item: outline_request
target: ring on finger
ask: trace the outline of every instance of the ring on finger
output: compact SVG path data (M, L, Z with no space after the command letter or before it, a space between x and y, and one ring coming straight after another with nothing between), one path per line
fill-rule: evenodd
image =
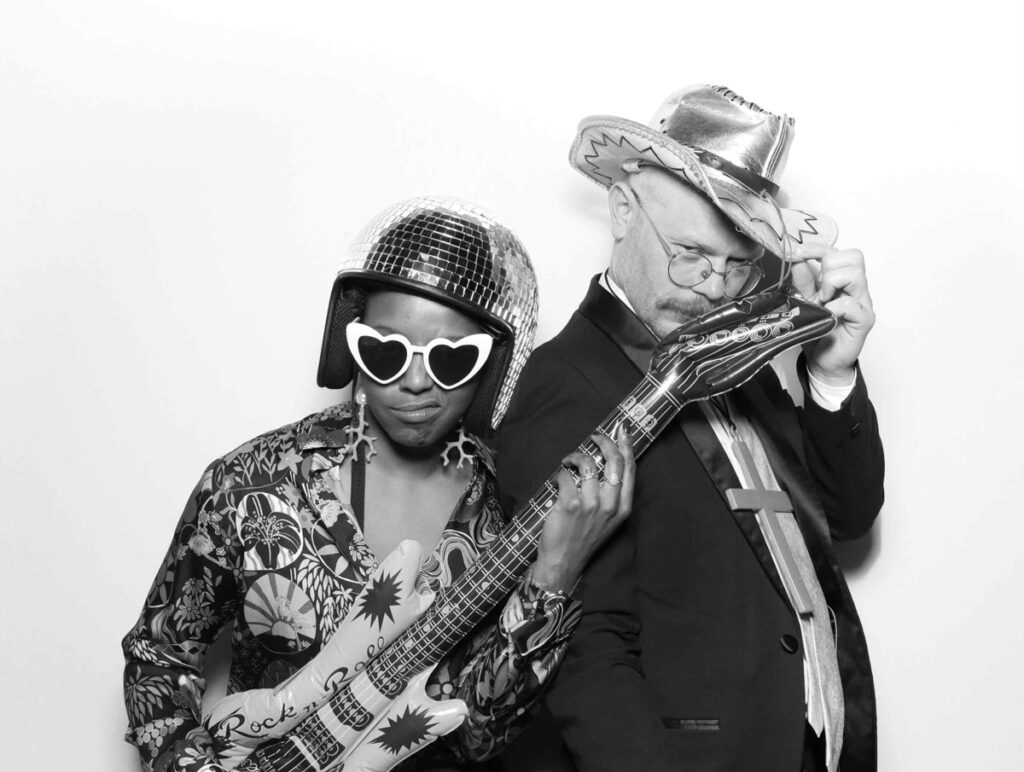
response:
M604 483L611 487L617 487L622 485L622 479L616 474L612 473L604 478L602 481Z
M584 471L581 475L581 480L591 480L597 478L598 474L596 470L588 470L590 469Z

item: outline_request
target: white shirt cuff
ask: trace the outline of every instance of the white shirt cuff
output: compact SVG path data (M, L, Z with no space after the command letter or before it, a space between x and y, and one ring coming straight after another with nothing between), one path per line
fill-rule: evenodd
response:
M815 377L808 368L807 372L810 395L814 402L827 411L834 412L839 410L843 402L852 392L856 384L857 376L855 371L854 377L849 385L839 386L828 384Z

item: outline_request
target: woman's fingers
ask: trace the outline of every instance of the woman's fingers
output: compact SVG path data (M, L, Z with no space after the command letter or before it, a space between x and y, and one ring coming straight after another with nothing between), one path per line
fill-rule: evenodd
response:
M563 459L563 468L557 473L558 495L558 501L560 506L568 512L573 513L579 504L578 497L578 491L575 480L572 473L565 465L565 461Z
M576 451L562 460L563 465L575 468L579 479L578 486L581 509L592 510L598 505L600 488L598 464L592 455Z
M632 439L624 425L620 424L616 433L616 442L624 459L624 467L621 486L619 494L619 513L623 518L628 517L631 512L635 480L636 465Z
M624 468L624 459L617 445L608 436L601 434L592 434L591 438L598 446L605 461L599 487L599 497L600 515L605 517L613 515L617 509Z
M603 434L596 433L591 435L591 439L598 445L604 460L604 467L601 475L603 483L615 486L621 483L624 467L624 458L617 444L609 437Z
M600 434L592 434L592 439L601 449L605 461L600 490L602 516L615 522L623 519L630 513L635 466L631 441L627 432L620 427L616 432L616 439Z
M579 512L604 519L622 520L630 513L635 479L635 461L631 437L621 425L616 431L616 439L602 434L592 434L591 438L600 450L599 458L577 451L563 459L563 465L578 470ZM567 495L561 473L559 479L560 495ZM598 469L603 462L603 468L599 473Z
M593 435L592 439L600 450L600 455L575 452L562 459L563 468L557 475L558 499L545 524L538 547L538 555L534 567L534 578L546 587L560 587L567 591L574 586L581 572L593 553L631 512L635 472L635 463L631 437L621 426L614 441L606 435ZM603 465L603 475L597 472Z

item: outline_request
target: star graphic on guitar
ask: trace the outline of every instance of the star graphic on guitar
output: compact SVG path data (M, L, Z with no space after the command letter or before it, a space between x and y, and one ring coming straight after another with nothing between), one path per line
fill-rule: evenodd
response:
M390 753L397 755L405 748L412 748L430 736L429 731L434 725L427 711L420 707L407 707L403 713L388 721L386 726L381 727L379 736L371 741L380 745Z
M377 625L378 629L383 627L385 617L394 622L392 610L399 605L401 586L398 580L398 571L394 573L383 575L376 579L371 579L360 600L360 609L357 616L366 618Z

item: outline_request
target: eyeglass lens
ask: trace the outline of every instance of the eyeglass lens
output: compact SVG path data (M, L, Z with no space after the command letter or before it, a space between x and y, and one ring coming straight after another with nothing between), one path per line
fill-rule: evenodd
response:
M382 341L365 335L358 340L359 355L363 363L373 376L382 381L387 381L397 376L405 366L408 358L408 351L405 345L397 340Z
M671 255L668 270L670 280L677 285L688 288L695 287L716 273L723 276L723 292L727 297L736 298L746 294L756 286L763 274L762 268L754 263L750 262L734 266L723 272L715 271L709 259L705 256L694 252L685 251Z
M439 385L445 388L450 388L466 378L476 368L481 356L481 349L474 345L452 346L442 343L433 346L427 353L427 371ZM398 376L411 361L411 352L402 341L396 340L381 341L370 336L362 336L358 342L359 355L364 366L373 376L382 381L388 381Z
M475 346L466 345L456 348L442 344L434 347L428 354L430 370L442 386L449 386L460 382L476 367L480 354L480 349Z

